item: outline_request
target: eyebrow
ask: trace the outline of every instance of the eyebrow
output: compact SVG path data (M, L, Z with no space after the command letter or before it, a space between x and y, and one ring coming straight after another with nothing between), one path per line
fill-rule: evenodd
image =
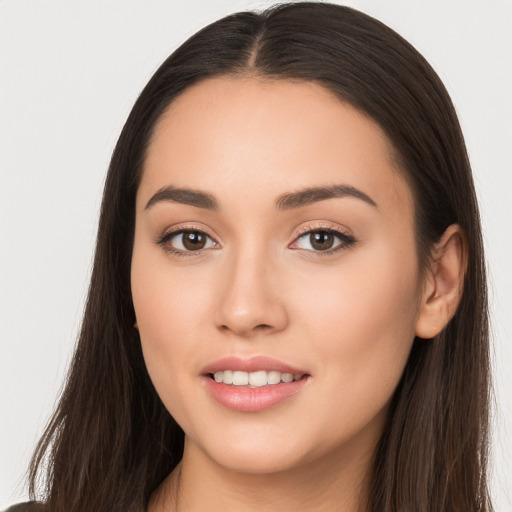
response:
M276 208L279 210L288 210L303 207L313 203L328 199L335 198L353 197L361 200L378 209L378 207L375 201L362 191L354 187L347 185L332 185L332 186L308 188L294 192L281 195L276 201ZM169 185L158 190L150 199L146 205L145 210L149 209L157 203L167 201L194 206L200 208L216 211L220 209L217 201L213 195L205 192L184 188L179 188Z
M157 203L167 201L189 205L209 210L218 210L219 206L214 196L208 193L200 191L184 188L179 188L171 186L167 186L158 190L150 199L146 205L145 209L147 210Z
M331 186L323 187L307 188L296 192L283 194L277 199L276 204L277 209L282 210L286 210L303 207L316 202L332 198L336 198L353 197L361 200L378 209L377 203L369 196L357 188L347 185L333 185Z

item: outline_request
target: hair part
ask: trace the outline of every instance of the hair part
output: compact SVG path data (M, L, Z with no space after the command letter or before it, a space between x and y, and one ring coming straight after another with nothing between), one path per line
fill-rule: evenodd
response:
M245 12L231 15L202 29L182 45L158 69L137 100L127 120L113 154L105 184L93 270L82 327L66 385L57 408L33 456L30 473L30 493L35 496L38 477L47 468L43 497L52 512L118 511L129 512L144 511L151 493L182 458L184 435L159 398L146 371L138 334L133 325L135 320L130 287L130 269L135 220L135 199L146 152L156 124L170 103L188 87L214 76L251 76L316 82L378 123L391 141L399 169L414 195L416 235L420 268L426 268L432 247L450 224L458 223L466 234L469 256L463 296L457 312L444 331L431 340L415 340L402 379L392 399L388 421L377 450L369 484L368 510L401 512L484 511L491 509L486 477L488 443L489 363L487 299L484 257L477 202L467 154L454 107L442 83L425 59L405 40L381 22L350 8L326 3L302 2L279 5L260 13Z

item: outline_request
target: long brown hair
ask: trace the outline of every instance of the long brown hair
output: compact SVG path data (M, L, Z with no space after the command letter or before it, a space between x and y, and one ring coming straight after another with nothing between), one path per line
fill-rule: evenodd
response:
M206 78L221 75L255 75L317 82L379 123L394 147L398 166L414 193L417 248L420 262L424 269L432 246L450 224L457 223L464 229L470 253L463 296L456 314L442 333L430 340L416 340L402 378L392 400L388 422L375 455L368 509L380 512L403 512L482 511L491 509L486 480L489 386L488 324L485 268L478 210L468 157L454 107L438 76L420 54L399 35L375 19L350 8L324 3L303 2L276 6L261 13L245 12L231 15L204 28L189 39L166 60L151 79L133 107L114 151L104 190L93 271L81 332L62 398L32 458L29 490L34 497L40 474L45 477L43 497L50 512L132 512L145 510L150 494L182 458L184 434L161 402L147 374L134 321L130 282L136 192L152 130L167 106L186 88Z

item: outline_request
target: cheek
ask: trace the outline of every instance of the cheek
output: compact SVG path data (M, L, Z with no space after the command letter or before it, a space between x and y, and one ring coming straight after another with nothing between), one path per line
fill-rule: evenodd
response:
M199 338L195 332L199 323L198 318L203 307L205 298L203 294L191 293L199 284L182 277L185 273L177 271L173 272L161 249L138 243L136 238L132 258L131 281L132 295L144 358L151 379L162 399L168 408L171 400L181 395L175 392L171 394L165 390L176 390L180 380L177 378L185 372L192 372L193 367L183 364L185 360L192 363L198 348L194 344Z
M170 348L175 345L185 348L187 344L187 334L193 339L193 334L198 325L198 321L205 304L206 294L199 294L191 291L195 284L174 279L170 273L159 278L157 272L153 271L147 273L147 280L132 280L132 294L140 333L143 340L148 339L156 346L161 345L160 349ZM184 343L174 343L178 335Z
M186 347L186 343L174 343L177 332L181 336L194 333L198 326L198 320L207 305L208 299L208 268L204 266L190 265L190 260L178 263L169 261L169 258L162 249L144 239L144 235L136 232L131 270L131 281L132 297L143 344L146 339L156 346L161 345L160 349L174 345Z
M345 396L352 396L354 409L369 401L369 397L374 397L373 407L384 406L396 387L403 371L413 342L418 305L418 274L415 254L411 252L410 257L405 257L393 248L383 248L379 251L367 252L362 250L353 256L347 253L346 265L325 273L310 283L317 292L308 295L303 293L295 304L301 311L296 316L302 319L302 326L321 361L321 366L329 368L325 378L342 393L346 389ZM298 291L292 296L299 297Z

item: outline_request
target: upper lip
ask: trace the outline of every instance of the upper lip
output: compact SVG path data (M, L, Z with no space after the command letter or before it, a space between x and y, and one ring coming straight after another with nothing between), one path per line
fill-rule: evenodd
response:
M265 356L255 356L248 358L242 358L235 356L227 356L211 363L204 367L201 372L203 374L212 374L218 371L223 371L228 370L250 372L263 371L277 371L283 373L290 373L294 375L307 373L306 371L292 366L288 364L273 358Z

